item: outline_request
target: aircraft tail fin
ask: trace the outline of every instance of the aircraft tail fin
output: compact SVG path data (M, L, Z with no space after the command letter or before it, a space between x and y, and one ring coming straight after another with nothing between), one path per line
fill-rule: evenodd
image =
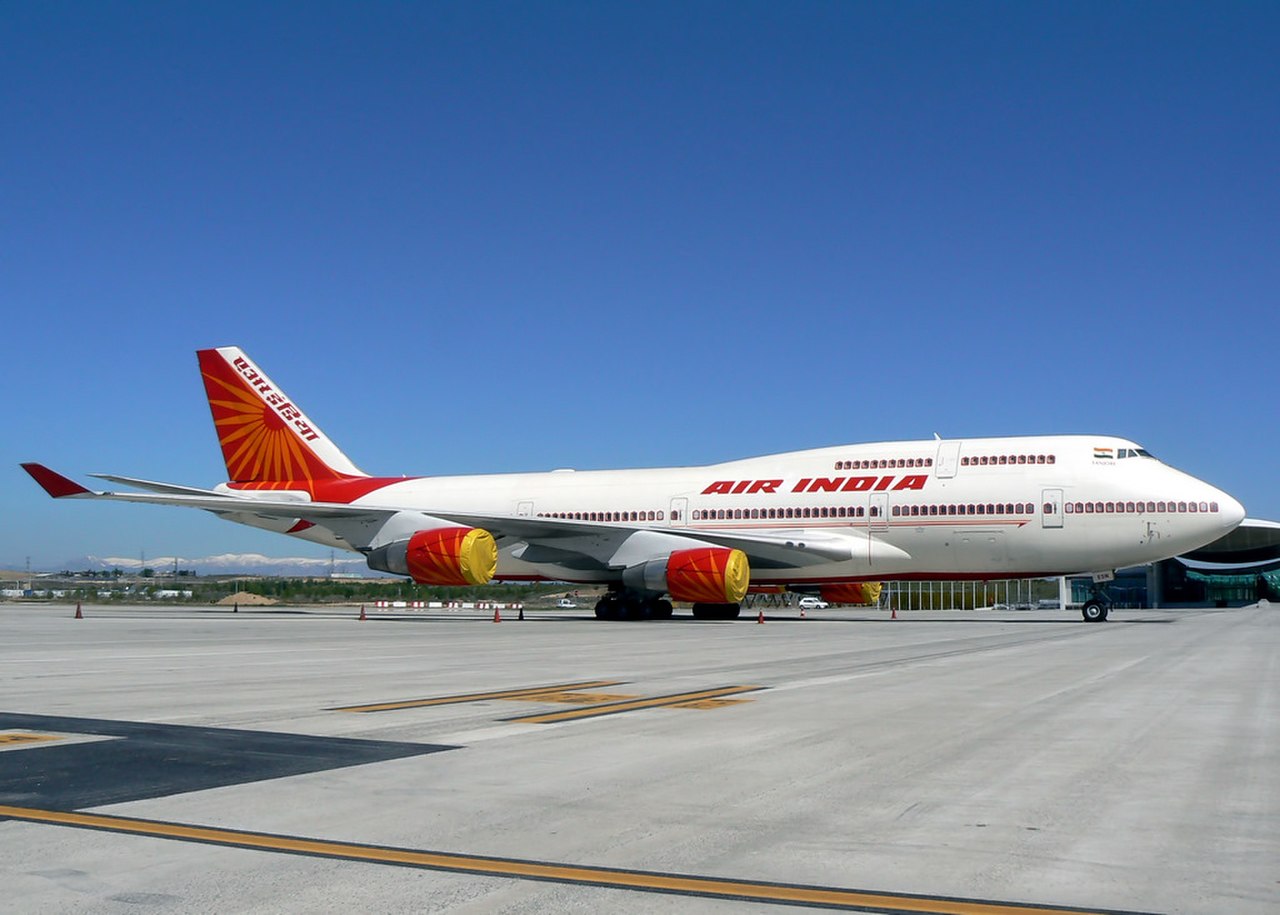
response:
M200 368L230 483L252 483L309 482L367 476L255 365L239 347L224 347L197 352Z

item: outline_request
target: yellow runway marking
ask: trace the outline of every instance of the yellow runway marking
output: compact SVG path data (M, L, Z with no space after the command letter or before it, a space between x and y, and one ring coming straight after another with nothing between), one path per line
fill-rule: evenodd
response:
M598 704L570 710L513 717L503 720L530 723L549 723L595 717L639 709L676 706L762 689L757 686L731 686L686 693Z
M513 701L558 703L581 705L606 703L616 701L637 698L632 694L589 693L565 691L554 692L525 694L503 698Z
M1110 911L893 894L835 887L805 886L573 865L356 844L163 822L115 816L0 806L0 818L250 849L489 876L589 885L618 889L765 902L893 913L930 913L942 915L1118 915Z
M747 703L755 701L751 699L721 699L710 698L704 699L677 703L671 706L673 708L683 708L705 710L716 709L733 705Z
M585 681L530 688L417 699L366 705L333 708L328 710L351 712L376 712L502 699L535 698L540 695L562 693L567 690L596 688L616 685L621 681Z
M30 745L61 740L61 736L21 732L8 731L0 733L0 749L7 749L23 747Z

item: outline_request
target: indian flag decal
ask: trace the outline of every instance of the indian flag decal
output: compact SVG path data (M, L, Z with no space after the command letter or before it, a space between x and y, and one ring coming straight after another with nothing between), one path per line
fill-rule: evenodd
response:
M1109 447L1100 447L1094 446L1094 460L1101 459L1112 460L1115 456L1114 449Z

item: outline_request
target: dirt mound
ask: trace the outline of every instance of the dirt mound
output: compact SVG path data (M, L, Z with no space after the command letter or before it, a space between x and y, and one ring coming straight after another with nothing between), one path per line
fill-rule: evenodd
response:
M248 592L239 591L218 601L216 605L230 606L241 604L248 606L270 606L279 603L276 599Z

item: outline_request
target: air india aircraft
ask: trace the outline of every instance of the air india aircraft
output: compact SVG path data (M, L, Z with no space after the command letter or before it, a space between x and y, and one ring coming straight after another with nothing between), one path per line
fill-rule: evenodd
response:
M673 601L690 602L695 618L733 618L749 589L798 588L838 600L861 582L889 580L984 580L1108 571L1172 557L1215 541L1239 525L1246 512L1229 494L1162 463L1133 441L1100 434L851 444L689 467L425 477L374 477L360 470L240 348L200 350L198 361L229 477L211 490L103 474L95 476L142 492L92 491L38 463L22 465L51 496L197 507L236 522L363 554L372 570L405 575L422 584L463 587L500 579L608 585L594 612L599 618L671 617ZM1082 606L1087 621L1105 620L1109 605L1101 591Z

